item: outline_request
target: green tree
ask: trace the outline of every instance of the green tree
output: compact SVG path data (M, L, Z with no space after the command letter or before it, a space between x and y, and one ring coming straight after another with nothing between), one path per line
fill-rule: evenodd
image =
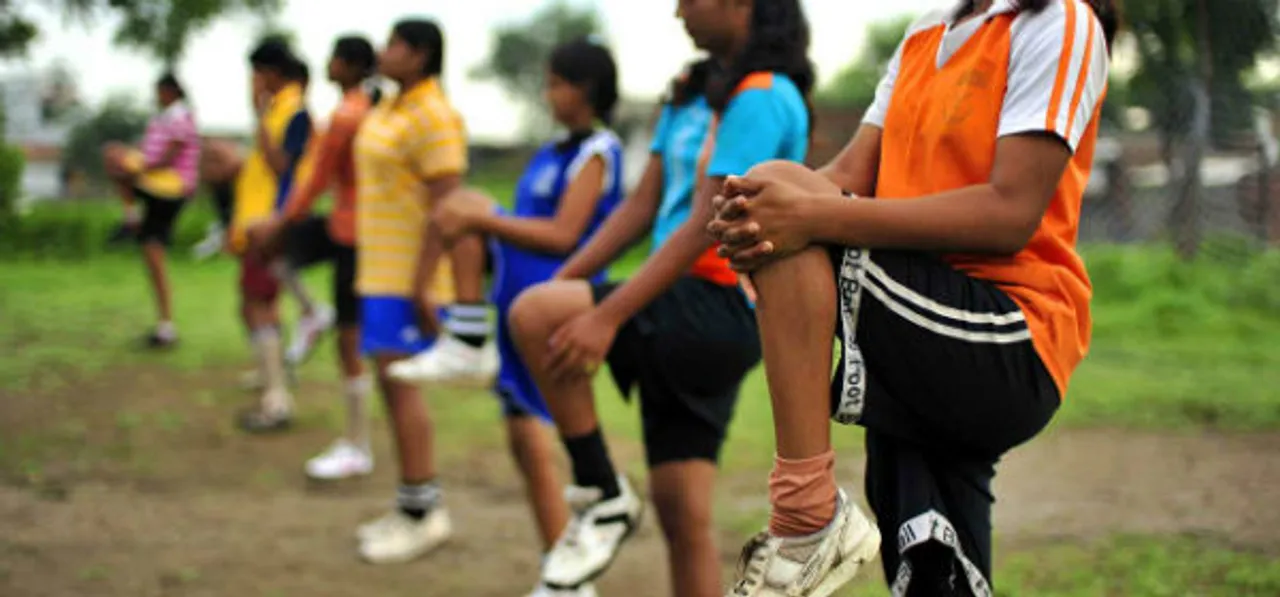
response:
M1211 146L1229 144L1252 129L1253 108L1259 98L1248 90L1246 83L1259 59L1274 51L1280 30L1276 2L1269 0L1146 0L1126 3L1126 20L1137 46L1141 63L1130 84L1130 100L1148 110L1162 139L1163 158L1174 176L1173 191L1174 203L1169 222L1179 254L1188 259L1197 253L1200 242L1200 173L1203 157Z
M145 129L149 116L148 110L138 104L134 97L127 95L116 95L107 99L97 111L78 123L70 130L62 156L64 171L83 173L88 180L101 181L105 179L101 157L102 146L111 141L131 143L139 139Z
M857 58L843 69L825 86L819 91L816 98L819 103L832 106L865 109L874 101L875 91L886 67L915 17L905 15L872 24L868 27L863 46Z
M67 17L87 21L109 12L119 17L120 22L114 34L114 41L121 46L143 51L159 60L168 68L180 60L192 36L211 25L218 19L235 14L249 13L267 18L279 12L284 0L49 0L49 4L59 5ZM21 10L30 0L0 0L0 56L21 55L39 32L34 23L23 15Z
M557 0L532 15L530 20L499 26L494 33L495 41L491 55L470 74L476 79L496 81L512 96L527 108L536 107L540 102L546 62L553 48L560 43L602 32L602 18L593 6L578 7L561 0ZM531 122L535 129L546 124L546 120L534 118Z

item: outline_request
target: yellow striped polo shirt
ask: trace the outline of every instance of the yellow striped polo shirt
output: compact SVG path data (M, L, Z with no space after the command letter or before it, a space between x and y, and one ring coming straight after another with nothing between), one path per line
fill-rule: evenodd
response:
M384 100L369 113L356 139L355 154L357 177L357 238L358 258L357 291L363 296L412 297L414 279L427 221L429 192L426 182L444 176L465 174L467 167L466 136L462 118L445 97L437 80L433 78L422 82L392 99ZM453 283L447 255L442 255L431 290L433 301L443 304L453 300Z

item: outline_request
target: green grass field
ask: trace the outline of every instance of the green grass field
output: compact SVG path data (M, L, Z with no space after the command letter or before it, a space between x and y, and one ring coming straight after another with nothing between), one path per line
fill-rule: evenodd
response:
M1093 347L1055 424L1061 428L1096 426L1141 429L1276 431L1280 423L1280 254L1251 255L1236 262L1179 263L1163 249L1094 247L1085 250L1096 285ZM161 356L132 349L132 343L152 320L152 308L137 258L128 251L102 253L97 247L111 222L101 204L38 208L21 230L8 230L0 245L0 394L11 400L70 390L109 372L160 369L184 376L211 370L234 371L249 360L236 316L234 265L226 259L196 264L180 251L173 256L172 271L178 325L184 343L181 349ZM1272 554L1244 551L1201 536L1117 536L1107 540L1023 546L1001 559L996 581L1001 595L1073 596L1280 595L1280 565ZM726 456L726 474L764 474L772 456L771 418L762 373L756 372L745 387ZM439 440L447 459L478 448L496 448L502 444L493 402L469 396L444 395L432 401L442 425ZM30 429L20 437L0 438L0 472L12 474L64 456L70 448L58 440L60 430ZM600 402L610 434L636 441L638 416L600 379ZM199 236L208 215L199 207L178 234L184 247ZM304 375L321 381L335 378L326 345ZM759 511L722 521L745 534L761 523ZM308 415L302 423L339 427L337 409ZM842 451L858 451L857 432L838 433ZM643 250L632 253L613 273L621 276L636 266ZM319 293L327 286L327 272L316 271L307 278ZM867 581L853 594L884 595L883 589ZM176 424L161 417L144 424Z

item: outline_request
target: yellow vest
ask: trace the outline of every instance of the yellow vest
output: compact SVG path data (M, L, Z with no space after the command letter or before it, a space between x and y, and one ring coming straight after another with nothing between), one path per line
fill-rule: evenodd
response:
M256 146L245 159L235 183L235 207L231 226L230 247L235 252L243 251L246 243L245 232L248 227L271 216L274 210L278 186L277 176L271 168L262 152ZM298 112L305 109L303 91L300 85L290 84L275 94L262 118L268 135L268 142L273 146L283 143L287 126ZM307 151L303 156L294 172L295 181L303 180L309 175L311 167L311 152Z

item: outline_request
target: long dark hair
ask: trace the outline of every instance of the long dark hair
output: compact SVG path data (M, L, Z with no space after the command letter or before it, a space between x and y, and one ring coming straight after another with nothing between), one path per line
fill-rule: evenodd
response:
M1103 28L1105 38L1108 48L1110 48L1118 30L1120 22L1120 14L1114 0L1084 0L1086 4L1090 6ZM1018 10L1036 13L1046 9L1053 0L1018 0ZM974 0L966 0L965 4L961 7L960 14L967 14L974 10ZM1072 2L1077 0L1062 0Z
M748 41L741 53L732 60L727 72L713 78L707 86L706 94L709 105L717 112L724 112L738 85L751 73L765 71L780 73L788 77L807 99L815 83L815 72L808 56L810 29L799 0L754 0Z
M617 66L613 56L607 48L587 38L583 38L562 44L554 49L548 62L549 71L558 77L583 90L597 118L607 124L611 123L614 109L619 99Z
M428 77L437 77L442 75L444 60L444 39L442 31L435 22L423 19L406 19L395 23L391 34L405 43L415 50L427 54L422 74Z
M715 60L709 56L689 64L672 82L664 103L677 106L683 106L697 98L706 94L708 83L712 73L716 68Z

